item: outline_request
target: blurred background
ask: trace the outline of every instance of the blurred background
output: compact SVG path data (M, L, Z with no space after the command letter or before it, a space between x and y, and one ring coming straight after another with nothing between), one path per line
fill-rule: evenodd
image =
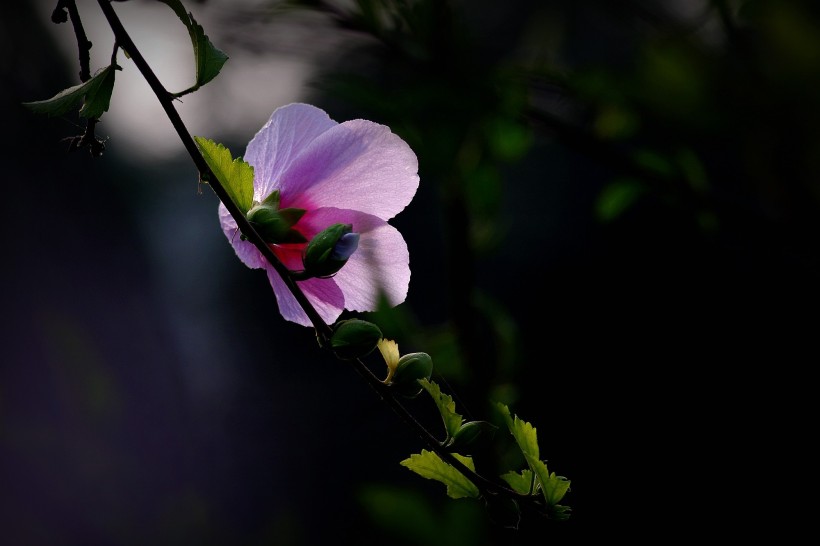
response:
M493 525L477 502L447 499L442 486L409 473L399 462L424 447L347 365L320 351L311 330L283 321L264 274L241 265L218 226L215 195L197 182L197 172L135 66L121 52L111 108L96 127L107 148L101 158L68 149L66 139L84 131L76 113L54 119L36 115L21 106L80 83L76 41L70 25L50 22L56 0L6 5L0 23L3 120L3 243L0 384L0 543L14 545L240 544L245 545L381 544L513 545L605 538L656 541L685 536L729 537L771 521L781 534L792 528L779 519L789 484L802 481L795 464L812 435L798 432L813 402L804 375L816 361L820 128L820 7L810 0L438 1L192 1L185 3L215 45L230 56L219 77L177 104L191 133L221 141L237 156L276 107L295 101L316 103L338 121L361 118L388 124L419 156L421 185L411 205L393 220L410 246L412 278L406 303L370 316L405 352L426 351L434 358L436 377L467 418L487 419L491 401L501 401L536 427L548 469L570 479L571 519L557 524L525 513L518 531ZM171 10L160 2L132 0L113 4L130 34L168 89L178 91L194 83L189 35ZM92 71L109 64L114 41L96 2L76 3L92 46ZM427 399L408 403L439 433Z

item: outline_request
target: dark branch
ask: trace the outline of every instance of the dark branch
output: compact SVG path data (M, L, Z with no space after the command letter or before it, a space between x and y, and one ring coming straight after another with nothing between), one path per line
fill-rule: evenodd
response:
M90 50L93 44L87 39L78 10L76 6L75 0L61 0L58 4L58 9L64 8L68 10L69 17L71 21L76 38L78 46L80 69L79 76L82 82L88 81L91 77L90 68Z
M240 230L259 250L279 274L312 322L324 347L333 330L319 317L318 313L292 278L290 273L250 224L211 170L173 105L174 97L163 86L127 33L108 0L97 0L115 35L117 43L131 58L157 97L198 170L200 178L207 181L236 222ZM434 436L412 416L385 384L380 381L360 359L350 360L356 371L419 437L423 442L443 460L455 468L474 483L480 490L491 495L501 494L538 504L535 498L521 495L472 471L441 446Z

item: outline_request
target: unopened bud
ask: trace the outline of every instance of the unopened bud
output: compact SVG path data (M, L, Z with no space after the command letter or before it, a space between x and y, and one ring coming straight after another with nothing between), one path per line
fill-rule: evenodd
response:
M422 388L418 381L421 379L430 379L433 368L432 358L427 353L419 352L404 355L400 358L397 366L390 383L391 387L396 389L399 394L409 398L413 398L421 392Z
M336 356L342 359L351 359L364 357L375 349L382 336L382 332L377 325L360 319L350 319L337 322L334 326L334 331L330 339L330 346Z
M307 276L323 278L332 276L340 270L357 248L360 234L352 232L352 225L339 223L330 226L317 234L307 245L303 258L304 269Z
M463 424L454 434L447 446L452 451L465 455L469 455L484 446L493 436L497 427L486 421L470 421Z

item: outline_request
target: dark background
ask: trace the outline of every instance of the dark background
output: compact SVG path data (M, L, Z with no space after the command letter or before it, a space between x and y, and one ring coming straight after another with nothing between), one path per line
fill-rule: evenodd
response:
M526 544L597 539L656 542L691 536L734 537L772 525L781 535L793 530L800 510L789 490L806 482L798 464L810 442L811 372L816 360L820 128L820 30L816 3L808 1L666 2L517 2L411 2L412 11L389 10L401 23L394 26L365 17L328 17L322 3L310 2L308 19L203 1L186 8L217 15L206 31L234 62L271 50L309 58L316 68L299 99L324 107L336 121L362 117L390 125L419 155L421 186L412 204L393 220L409 244L413 276L407 301L394 312L374 317L405 351L429 351L438 377L466 416L488 418L491 400L502 400L536 428L549 469L572 480L570 520L556 524L525 513L518 532L494 527L476 502L446 499L441 485L414 476L398 463L423 446L346 364L321 351L310 330L281 320L265 276L241 266L218 227L215 198L184 155L141 161L112 138L102 158L68 150L63 139L79 132L75 115L49 120L20 106L78 83L76 61L58 53L47 17L24 2L5 7L2 20L3 196L2 331L0 373L0 531L3 544ZM224 143L237 155L278 104L272 101L264 115ZM304 45L313 38L345 46L316 50ZM408 403L438 429L422 399ZM244 105L212 99L219 108L241 110Z

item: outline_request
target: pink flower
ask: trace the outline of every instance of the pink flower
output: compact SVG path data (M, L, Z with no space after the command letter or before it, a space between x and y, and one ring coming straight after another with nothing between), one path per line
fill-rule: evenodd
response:
M325 322L332 325L344 309L369 312L376 309L381 295L393 306L405 301L410 278L408 249L401 234L386 222L410 204L419 184L417 157L409 146L385 126L364 119L337 123L318 107L296 103L278 108L247 146L244 160L254 167L254 202L261 202L275 190L280 191L280 207L302 209L306 211L293 227L308 240L334 223L351 224L353 233L359 234L358 246L338 273L328 278L312 278L297 283ZM253 244L239 238L236 223L221 203L219 213L222 229L242 262L249 267L265 269L277 299L280 312L285 319L306 326L312 324L278 274ZM306 243L270 244L273 251L289 270L303 270L302 256Z

